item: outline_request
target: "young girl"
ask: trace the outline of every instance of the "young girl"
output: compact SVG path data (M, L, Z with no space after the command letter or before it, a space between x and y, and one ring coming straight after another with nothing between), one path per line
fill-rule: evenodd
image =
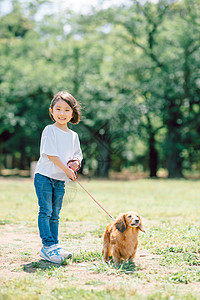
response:
M65 191L65 182L69 183L70 179L75 181L76 177L74 171L67 166L68 160L74 160L73 165L74 169L81 164L82 156L78 134L68 128L68 123L77 124L80 120L80 109L78 103L74 97L67 92L60 92L55 95L50 105L49 112L54 124L46 126L42 133L40 149L40 157L36 167L34 182L39 205L38 226L43 246L40 252L40 257L51 262L60 263L66 258L69 258L73 255L62 249L58 242L58 235L59 215L62 205L63 198Z

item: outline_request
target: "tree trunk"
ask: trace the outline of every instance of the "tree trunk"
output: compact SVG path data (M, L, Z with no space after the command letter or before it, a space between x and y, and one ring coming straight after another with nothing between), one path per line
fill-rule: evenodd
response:
M149 139L149 158L148 162L150 171L150 177L157 177L158 161L158 152L155 147L156 142L155 140L155 136L158 131L161 128L154 129L152 125L151 120L148 114L146 116L148 124L146 129L148 133Z
M99 157L98 158L98 166L96 172L96 176L101 177L108 177L109 167L110 169L110 152L107 144L103 143L102 143Z
M108 123L107 123L100 129L105 131L104 132L103 134L98 134L97 138L100 145L100 153L98 159L98 166L96 172L96 176L103 177L108 177L108 174L110 166L110 141L111 141L108 128Z
M181 178L183 177L182 168L182 163L183 159L181 157L181 151L179 148L178 140L179 141L180 141L180 137L179 139L174 133L170 134L169 133L168 142L168 148L169 146L167 163L168 167L168 178Z
M158 152L155 147L155 134L153 133L151 133L149 147L149 165L150 173L150 177L157 177L158 163Z
M0 173L1 175L3 164L3 145L6 141L10 139L14 133L12 133L7 130L3 131L0 135Z
M3 162L3 143L0 139L0 176L2 174Z

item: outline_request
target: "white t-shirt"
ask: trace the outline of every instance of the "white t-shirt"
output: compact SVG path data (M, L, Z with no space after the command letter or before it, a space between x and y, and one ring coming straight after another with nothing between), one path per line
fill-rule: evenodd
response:
M35 172L51 178L64 181L68 183L71 180L67 176L65 172L51 161L48 157L48 155L53 156L58 156L65 165L70 160L76 158L81 162L82 158L82 152L80 146L79 138L77 133L71 130L67 132L60 129L54 125L49 125L44 128L42 134L40 148L40 157L37 164Z

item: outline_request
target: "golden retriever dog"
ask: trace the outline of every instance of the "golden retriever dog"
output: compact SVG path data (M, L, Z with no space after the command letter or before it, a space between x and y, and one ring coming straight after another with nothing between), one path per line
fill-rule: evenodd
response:
M111 255L115 264L119 264L123 260L129 260L133 262L137 249L138 243L138 238L139 230L146 232L143 228L141 217L135 212L130 211L126 213L121 213L114 222L109 224L106 228L103 235L103 246L102 253L106 262L109 262Z

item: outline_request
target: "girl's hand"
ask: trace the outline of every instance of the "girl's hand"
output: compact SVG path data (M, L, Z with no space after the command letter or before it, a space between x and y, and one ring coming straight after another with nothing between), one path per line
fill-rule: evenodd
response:
M73 161L75 162L70 162L70 166L71 164L73 168L76 169L79 167L79 162L77 161Z
M69 178L74 181L75 179L76 181L76 176L73 170L68 167L67 168L65 172L68 177Z

